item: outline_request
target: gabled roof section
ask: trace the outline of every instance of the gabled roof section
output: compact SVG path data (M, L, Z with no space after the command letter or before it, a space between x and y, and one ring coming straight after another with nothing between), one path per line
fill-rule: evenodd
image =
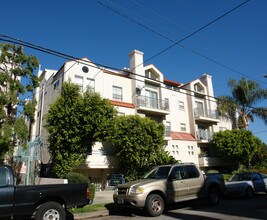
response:
M190 133L182 132L177 132L171 131L170 133L170 137L171 135L172 139L177 140L194 141L196 141L195 137Z
M126 108L130 108L134 109L135 107L135 105L131 103L128 103L114 100L110 100L110 103L115 106L126 107Z
M97 67L93 62L88 59L89 58L83 57L85 58L78 58L80 59L66 61L60 68L54 76L54 81L58 79L63 72L62 70L64 69L65 65L72 62L83 63L86 65L88 62L88 65Z
M159 76L159 81L162 82L163 82L164 79L163 74L163 73L158 70L153 64L149 64L149 65L144 66L144 71L149 70L149 69L153 70L153 72Z

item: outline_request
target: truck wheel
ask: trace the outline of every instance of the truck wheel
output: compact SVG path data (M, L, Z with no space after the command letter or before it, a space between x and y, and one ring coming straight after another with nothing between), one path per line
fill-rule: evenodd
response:
M146 202L145 209L148 215L153 217L161 215L164 210L164 202L161 196L157 194L152 194L147 197Z
M66 220L66 213L63 207L59 203L55 202L46 202L38 207L35 214L35 220Z
M207 200L210 205L215 205L219 203L220 199L220 195L219 191L217 187L214 186L212 187L208 190L208 193Z

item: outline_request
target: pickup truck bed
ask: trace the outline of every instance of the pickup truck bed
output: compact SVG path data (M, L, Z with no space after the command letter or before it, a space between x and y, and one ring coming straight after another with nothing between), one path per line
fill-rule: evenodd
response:
M0 219L5 218L11 218L15 219L19 217L29 217L28 220L32 215L36 220L43 219L52 219L65 220L65 210L69 208L78 206L79 207L85 206L89 201L88 183L80 184L59 184L43 185L21 186L14 186L14 179L12 170L10 166L0 166Z

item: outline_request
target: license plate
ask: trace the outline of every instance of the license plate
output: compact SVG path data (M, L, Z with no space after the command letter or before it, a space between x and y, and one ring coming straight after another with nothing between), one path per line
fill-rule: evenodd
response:
M118 202L119 204L123 204L124 203L124 199L122 198L118 198Z

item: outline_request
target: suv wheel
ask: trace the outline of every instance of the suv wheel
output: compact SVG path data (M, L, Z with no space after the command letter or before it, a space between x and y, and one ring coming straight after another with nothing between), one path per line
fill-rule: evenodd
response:
M148 196L146 200L146 204L145 208L148 215L153 217L161 215L164 210L164 202L161 196L157 194L152 194Z

